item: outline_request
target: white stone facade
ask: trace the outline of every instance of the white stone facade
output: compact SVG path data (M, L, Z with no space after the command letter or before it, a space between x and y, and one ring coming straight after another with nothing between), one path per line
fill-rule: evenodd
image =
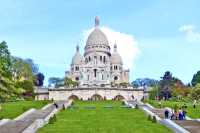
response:
M66 72L66 77L71 78L71 79L79 82L79 86L75 88L68 88L66 87L60 88L38 89L36 92L36 100L41 100L45 99L54 100L66 100L70 99L89 100L123 100L121 99L128 100L140 100L144 97L144 93L143 89L133 89L133 87L126 86L129 82L129 70L123 70L123 63L121 57L117 51L117 44L114 45L114 50L111 54L109 44L107 38L104 33L100 30L99 25L99 19L97 16L95 19L95 27L93 32L89 36L87 40L85 48L84 55L82 56L79 51L79 47L77 46L75 55L72 60L71 66L71 70ZM123 85L120 86L120 83L126 83L125 88L122 88Z
M49 90L49 99L58 100L76 99L83 100L120 100L141 100L143 97L143 91L141 90L126 89L110 88L81 88L77 89L55 89Z
M74 56L72 60L71 66L71 70L66 72L66 77L70 78L75 81L78 81L80 87L94 87L98 86L105 87L110 87L112 84L129 83L129 70L124 70L123 67L123 63L121 57L117 51L117 46L115 43L114 48L114 52L112 53L110 52L110 48L109 43L105 34L100 30L99 25L99 19L97 16L95 19L95 27L91 34L89 36L87 40L85 48L84 55L82 56L79 51L79 46L77 46L75 55Z

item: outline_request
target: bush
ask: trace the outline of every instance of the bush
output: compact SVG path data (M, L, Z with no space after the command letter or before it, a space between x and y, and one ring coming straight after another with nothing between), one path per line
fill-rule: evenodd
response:
M156 117L154 116L153 115L152 122L154 123L158 122L157 121Z
M27 111L29 108L30 107L24 107L22 108L23 112Z
M65 105L63 103L62 109L65 110Z
M148 119L146 120L151 121L152 121L151 115L148 115Z
M139 109L138 104L136 104L135 107L135 109Z
M57 119L56 115L52 115L54 116L49 119L49 124L54 124L55 121L56 123Z
M0 116L0 120L3 120L5 118L2 116Z

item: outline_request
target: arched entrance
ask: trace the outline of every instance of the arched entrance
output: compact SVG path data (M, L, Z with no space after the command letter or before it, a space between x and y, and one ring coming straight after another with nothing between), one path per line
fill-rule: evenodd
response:
M122 95L118 95L114 97L114 100L119 100L120 101L125 99Z
M67 99L71 100L75 100L73 101L78 100L79 100L78 96L74 95L72 95Z
M94 94L91 98L91 100L96 101L103 100L103 97L98 94Z

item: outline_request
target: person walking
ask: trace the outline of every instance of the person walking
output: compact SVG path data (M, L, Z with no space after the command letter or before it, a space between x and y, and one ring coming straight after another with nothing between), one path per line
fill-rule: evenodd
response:
M171 120L173 120L175 116L175 112L173 108L171 111Z
M169 117L169 112L167 108L164 113L165 115L165 119L168 119Z

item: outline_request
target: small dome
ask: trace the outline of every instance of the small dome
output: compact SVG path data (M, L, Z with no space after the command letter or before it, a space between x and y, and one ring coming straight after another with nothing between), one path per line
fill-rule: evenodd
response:
M79 52L79 46L77 46L75 55L73 56L72 60L72 64L75 65L75 64L78 65L82 63L83 59L83 58Z
M112 65L113 64L123 64L122 59L118 52L117 51L117 46L115 43L114 48L114 52L112 54L110 60Z

